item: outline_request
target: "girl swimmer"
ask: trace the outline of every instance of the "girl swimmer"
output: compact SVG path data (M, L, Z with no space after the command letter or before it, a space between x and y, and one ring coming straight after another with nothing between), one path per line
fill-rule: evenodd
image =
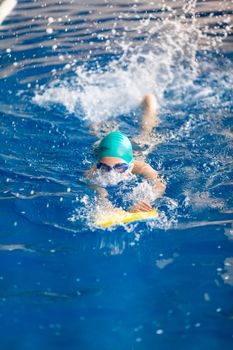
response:
M85 176L96 183L90 186L98 193L101 203L105 206L112 206L108 199L108 191L101 185L100 179L104 179L105 185L115 185L121 181L127 181L132 175L142 175L152 186L154 194L154 198L159 198L164 194L166 186L160 177L157 171L148 164L143 161L134 159L133 155L132 144L126 135L118 131L110 132L102 139L97 148L97 163L85 172ZM156 117L156 103L154 95L146 95L143 100L144 113L142 117L141 130L139 137L137 137L139 143L151 134L153 128L157 125L159 120ZM148 200L141 200L133 204L134 205L128 210L131 212L137 212L142 211L147 212L153 209Z

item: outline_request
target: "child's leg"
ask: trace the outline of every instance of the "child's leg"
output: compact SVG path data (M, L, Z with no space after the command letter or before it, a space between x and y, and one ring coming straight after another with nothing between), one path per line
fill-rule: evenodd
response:
M147 96L146 94L142 102L143 110L144 108L141 125L141 130L140 134L149 134L152 132L153 128L159 124L159 119L156 114L157 110L157 103L154 95L152 94L148 94Z
M154 127L158 125L160 121L157 115L157 102L155 96L152 94L148 94L144 96L142 103L143 111L140 133L137 136L133 138L134 143L140 148L133 153L139 158L142 157L143 160L146 155L150 153L150 152L158 142L157 143L156 135L152 132ZM143 150L144 146L147 146L147 149Z

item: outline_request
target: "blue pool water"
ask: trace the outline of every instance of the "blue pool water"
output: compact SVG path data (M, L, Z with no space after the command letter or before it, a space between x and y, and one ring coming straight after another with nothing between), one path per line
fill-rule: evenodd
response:
M0 227L0 348L6 350L56 349L83 350L166 349L233 349L233 252L232 209L232 112L233 82L232 3L228 1L163 1L159 2L135 1L55 1L19 1L15 9L0 27ZM158 102L158 113L161 121L151 141L151 150L144 149L143 154L147 161L158 170L167 183L166 195L154 203L161 213L155 223L140 223L108 230L96 229L90 219L90 213L95 210L96 198L83 179L83 173L94 160L92 145L98 140L90 131L90 123L104 121L106 131L117 125L132 138L138 133L141 112L140 103L145 93L154 93ZM141 181L131 193L136 198L141 195L150 198L149 190ZM128 196L127 188L122 188L121 199ZM114 201L114 190L109 191Z

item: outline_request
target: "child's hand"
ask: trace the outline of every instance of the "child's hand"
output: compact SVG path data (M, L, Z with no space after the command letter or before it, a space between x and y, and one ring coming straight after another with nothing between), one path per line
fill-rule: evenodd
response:
M129 211L132 212L138 212L142 211L144 212L148 212L152 210L152 206L148 203L144 201L141 201L137 203L132 206Z

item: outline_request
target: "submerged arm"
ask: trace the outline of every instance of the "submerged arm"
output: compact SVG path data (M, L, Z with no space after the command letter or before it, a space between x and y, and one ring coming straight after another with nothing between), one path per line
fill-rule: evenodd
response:
M108 197L108 193L106 189L100 186L93 184L88 184L88 187L91 188L96 191L98 195L99 195L101 199L106 199ZM90 179L96 169L96 165L93 165L93 166L84 172L84 176L88 179Z
M88 187L92 189L97 192L98 195L101 201L101 204L108 205L108 206L112 206L111 202L108 199L108 191L104 188L100 186L93 184L88 184ZM83 173L86 178L90 178L92 174L93 174L96 169L96 166L94 165Z
M145 179L150 180L148 181L152 184L155 194L156 198L162 197L165 191L166 187L166 186L160 177L156 170L155 170L148 164L142 161L139 161L135 160L134 163L133 174L143 175ZM152 207L150 203L146 201L139 201L134 204L130 209L131 212L148 211L152 210Z
M151 183L152 183L153 188L156 196L156 198L162 197L165 191L166 187L166 186L156 171L148 164L142 161L134 161L134 167L132 172L135 174L141 175ZM134 204L130 209L131 212L136 212L143 211L147 212L153 209L150 203L146 201L139 201Z

